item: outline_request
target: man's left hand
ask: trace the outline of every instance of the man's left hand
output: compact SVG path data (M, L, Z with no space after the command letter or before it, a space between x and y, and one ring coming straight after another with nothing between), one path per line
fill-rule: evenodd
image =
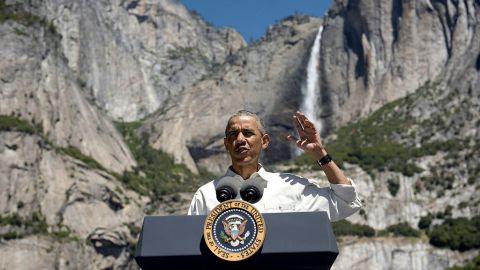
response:
M316 160L320 159L327 154L327 153L321 141L320 135L312 121L307 118L304 113L300 112L296 112L293 116L293 122L295 126L300 137L299 139L292 135L288 135L287 139L293 142L300 148L306 152L312 155Z

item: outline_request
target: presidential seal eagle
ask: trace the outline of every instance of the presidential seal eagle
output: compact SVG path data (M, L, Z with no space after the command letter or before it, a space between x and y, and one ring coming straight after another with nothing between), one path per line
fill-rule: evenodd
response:
M227 236L223 241L229 243L234 247L240 244L244 244L244 241L250 234L249 230L243 235L245 231L246 225L248 221L241 216L235 214L229 216L224 220L222 222L224 226L224 230Z

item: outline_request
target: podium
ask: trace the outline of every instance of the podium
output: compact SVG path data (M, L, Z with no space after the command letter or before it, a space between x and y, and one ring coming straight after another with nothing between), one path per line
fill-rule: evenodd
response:
M145 216L135 255L136 262L143 270L154 269L173 269L177 270L216 269L282 269L286 270L301 269L330 269L339 252L328 216L325 212L296 212L294 213L266 213L262 214L265 220L266 228L266 234L263 246L255 255L243 261L233 262L224 261L213 255L206 245L203 238L203 227L206 216Z

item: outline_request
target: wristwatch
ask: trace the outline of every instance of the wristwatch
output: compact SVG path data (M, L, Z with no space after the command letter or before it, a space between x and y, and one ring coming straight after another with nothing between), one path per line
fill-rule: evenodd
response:
M332 161L332 157L328 154L326 154L326 155L316 162L321 166L323 166L327 164Z

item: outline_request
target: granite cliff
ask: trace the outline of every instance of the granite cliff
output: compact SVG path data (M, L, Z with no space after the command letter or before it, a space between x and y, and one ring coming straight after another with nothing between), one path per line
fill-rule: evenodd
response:
M42 15L55 26L57 31L62 37L59 48L67 60L68 66L91 97L93 103L106 111L108 115L118 120L131 121L143 118L155 111L165 107L164 103L170 98L177 95L207 73L215 66L224 62L226 58L244 46L245 42L238 32L229 28L216 29L204 21L197 15L188 11L179 1L172 0L164 1L136 1L78 2L53 0L53 1L32 1Z
M311 48L322 25L318 62L318 100L314 101L328 148L357 184L365 207L348 221L367 226L376 232L374 237L339 237L341 253L333 269L445 269L478 256L478 248L463 251L433 246L424 227L419 237L399 237L383 232L400 223L420 231L419 224L429 216L428 230L451 219L479 217L479 201L475 196L479 188L480 114L480 3L476 1L379 1L336 0L324 18L293 15L271 26L260 40L249 45L234 29L216 29L175 0L157 1L140 0L90 1L33 0L29 1L0 0L0 216L0 269L136 269L132 256L142 219L147 214L185 214L191 193L164 194L163 190L145 191L152 175L144 163L157 158L141 159L138 155L154 151L139 152L131 137L142 138L143 147L154 147L196 172L206 169L219 175L229 163L222 144L224 125L228 115L242 108L257 112L264 117L273 141L263 160L267 167L280 170L291 170L326 184L324 175L301 158L286 162L295 155L283 137L292 130L290 114L300 108ZM182 166L180 172L178 187L191 176ZM136 121L128 132L119 128L121 121Z
M321 48L320 71L322 99L318 102L322 109L321 116L331 127L354 119L359 115L367 115L384 104L413 92L427 81L436 81L461 63L466 64L478 58L478 1L393 1L334 1L326 19L323 42Z

